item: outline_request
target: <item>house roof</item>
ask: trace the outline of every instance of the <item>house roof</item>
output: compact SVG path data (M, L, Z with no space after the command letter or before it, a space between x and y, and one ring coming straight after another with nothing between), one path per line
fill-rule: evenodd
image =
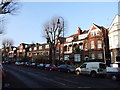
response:
M67 38L71 37L78 36L78 34L74 34L68 37Z

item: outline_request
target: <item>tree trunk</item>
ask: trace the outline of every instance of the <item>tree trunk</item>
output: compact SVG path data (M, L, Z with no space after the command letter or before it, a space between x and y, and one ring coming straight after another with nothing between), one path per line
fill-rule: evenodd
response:
M49 47L50 45L49 50L49 60L52 65L52 48L50 44Z

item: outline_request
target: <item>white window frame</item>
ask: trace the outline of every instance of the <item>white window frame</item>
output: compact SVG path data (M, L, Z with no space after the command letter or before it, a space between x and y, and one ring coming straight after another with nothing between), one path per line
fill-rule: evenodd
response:
M49 45L45 45L45 48L48 49L49 47Z
M42 46L39 46L39 50L43 49L42 48Z
M32 48L29 48L29 51L32 51Z
M29 45L25 45L25 48L29 47L27 46Z
M91 59L95 59L95 54L93 52L91 55Z
M64 55L64 60L69 60L69 55Z
M37 47L34 47L34 50L37 50Z
M98 59L103 59L102 53L98 53Z
M97 41L98 48L102 48L102 41L100 40Z
M80 54L74 54L74 61L79 62L81 61Z

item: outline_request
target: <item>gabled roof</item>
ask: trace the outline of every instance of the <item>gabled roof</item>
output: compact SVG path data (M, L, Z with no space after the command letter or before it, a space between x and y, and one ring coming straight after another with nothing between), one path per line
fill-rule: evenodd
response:
M112 22L109 27L109 32L114 25L116 23L120 22L120 15L118 13L114 18Z
M100 31L102 29L107 29L105 27L97 25L93 23L93 24L90 29L89 28L88 34L92 31L90 30L98 29Z
M85 30L81 33L84 34L88 33L89 30Z

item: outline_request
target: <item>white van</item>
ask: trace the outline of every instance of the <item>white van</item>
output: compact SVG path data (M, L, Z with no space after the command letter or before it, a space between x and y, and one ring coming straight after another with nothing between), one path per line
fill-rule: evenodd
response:
M84 63L80 66L81 67L76 68L76 73L77 75L82 74L87 74L92 76L90 77L96 77L97 74L100 74L105 75L106 73L106 64L102 62L86 62Z

